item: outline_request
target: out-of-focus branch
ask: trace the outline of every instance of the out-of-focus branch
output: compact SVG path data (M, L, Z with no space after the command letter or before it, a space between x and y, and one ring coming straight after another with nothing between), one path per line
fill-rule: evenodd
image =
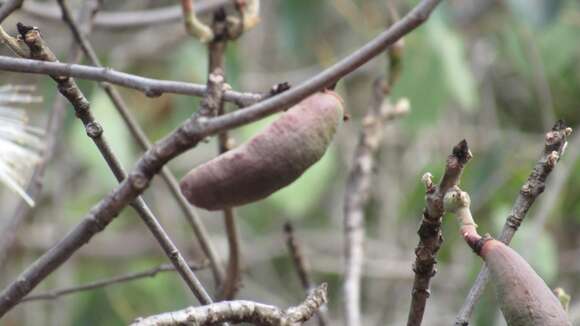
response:
M305 301L299 305L283 310L277 307L249 301L226 301L199 307L190 307L183 310L165 313L144 318L139 318L130 326L164 326L190 324L202 326L207 325L213 325L220 322L225 322L240 323L244 322L267 326L289 326L300 325L312 317L322 304L326 303L327 299L327 285L324 283L309 294Z
M163 272L174 272L176 267L171 264L163 264L147 270L139 272L134 272L88 283L83 285L53 290L43 293L28 296L22 299L21 302L27 302L43 300L53 300L65 296L82 292L89 291L118 284L125 283L144 278L152 278ZM207 268L208 263L198 264L189 263L188 265L192 270L196 271Z
M94 118L90 110L90 104L73 79L69 77L50 75L57 84L58 90L72 105L78 118L83 122L87 135L91 138L116 178L120 182L128 177L103 135L103 128ZM204 304L212 303L211 299L179 251L142 198L138 197L131 204L155 237L164 251L195 296ZM30 50L31 58L46 61L57 61L56 57L40 36L38 29L18 23L17 27L22 38Z
M151 180L167 162L196 145L206 137L247 124L290 107L309 95L332 84L381 53L400 38L422 24L441 0L423 0L403 18L368 43L337 63L290 90L278 94L244 109L213 118L200 117L196 115L186 121L170 134L158 142L140 158L127 178L108 195L92 208L90 212L63 238L50 250L33 263L0 293L0 318L37 285L63 263L69 259L71 255L86 243L97 233L103 230L130 203L146 190Z
M395 106L384 100L389 87L381 77L373 85L373 97L371 106L363 119L363 125L353 159L353 165L350 171L345 191L344 208L345 255L344 298L345 324L351 326L361 325L360 294L361 275L364 258L364 241L365 235L364 224L364 210L369 198L374 167L375 156L382 142L384 129L386 122L405 115L409 110L409 104L407 100L401 100Z
M175 177L168 167L163 167L160 174L178 203L184 213L188 223L192 228L200 244L210 263L211 269L217 284L221 284L224 273L215 249L210 241L208 233L199 217L181 193L178 183ZM151 143L143 130L131 113L118 91L110 84L101 82L100 85L109 97L141 149L145 151L151 148ZM60 0L58 2L61 8L63 18L69 27L76 40L81 46L85 54L94 66L99 67L103 67L91 44L82 32L72 16L66 1Z
M550 174L562 155L567 144L567 137L571 134L572 129L566 126L562 121L558 121L550 131L546 133L544 147L540 157L528 178L520 190L515 202L498 239L504 243L509 244L517 230L525 218L528 211L534 202L545 189L547 178ZM488 281L489 275L488 269L485 265L478 275L473 286L472 286L462 307L456 318L454 326L467 326L476 304L479 300L483 292Z
M344 221L345 243L344 251L345 263L343 298L345 317L345 324L349 326L361 326L361 277L364 258L365 229L364 210L369 198L376 154L383 140L383 131L387 122L407 114L409 110L408 100L403 100L393 106L386 97L400 75L401 67L401 58L403 50L403 39L399 39L388 51L389 63L388 79L382 77L373 82L371 104L363 119L363 123L348 179L345 191L344 208Z
M117 71L106 67L96 67L74 64L54 62L48 62L19 58L15 58L0 56L0 70L27 73L64 76L103 82L107 82L121 86L141 91L147 96L156 97L166 93L170 93L202 97L207 95L207 90L205 85L195 84L176 81L162 80L158 80ZM229 90L224 93L224 101L233 102L239 106L247 106L255 103L265 98L262 94L239 92Z
M411 304L407 324L409 326L419 326L422 322L427 300L430 294L429 290L431 278L435 275L436 255L443 241L441 227L442 217L444 213L443 199L447 191L451 188L459 184L461 174L466 163L470 160L472 156L466 141L462 140L453 148L452 153L447 159L445 171L439 185L434 185L431 179L432 177L430 173L426 173L422 179L426 187L426 206L423 212L423 218L418 232L420 239L419 243L415 251L416 257L413 265L413 269L415 276L413 284Z
M6 17L7 17L22 6L23 0L8 0L3 2L0 6L0 23L2 23Z
M314 289L314 283L312 282L308 271L306 259L299 243L294 235L294 228L290 222L286 222L284 226L284 231L286 238L286 244L299 279L303 288L307 294L311 293ZM327 310L325 305L321 305L317 313L318 323L321 326L325 326L330 324Z
M122 12L101 12L96 16L94 26L98 29L110 29L114 30L121 29L147 28L156 25L181 22L182 16L182 10L180 5L175 5L166 7ZM51 3L35 1L25 1L22 7L22 11L27 14L40 19L59 20L61 19L59 8ZM233 4L235 0L207 0L197 2L194 8L197 15L204 15L210 13L223 6Z

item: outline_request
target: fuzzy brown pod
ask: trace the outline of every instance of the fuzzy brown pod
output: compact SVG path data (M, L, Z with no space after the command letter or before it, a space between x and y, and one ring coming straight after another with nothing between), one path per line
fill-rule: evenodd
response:
M572 326L560 302L544 281L522 257L514 250L502 242L493 239L484 242L480 254L489 268L491 280L494 284L502 312L509 326Z
M180 185L183 194L191 204L209 210L217 210L247 204L267 197L276 191L292 183L323 156L344 116L344 112L341 98L333 91L324 91L312 95L286 111L275 121L264 130L245 143L195 168L182 178Z

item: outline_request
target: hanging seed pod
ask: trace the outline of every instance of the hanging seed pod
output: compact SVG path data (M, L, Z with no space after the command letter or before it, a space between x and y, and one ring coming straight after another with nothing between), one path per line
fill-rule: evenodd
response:
M542 279L524 259L514 250L502 242L488 236L482 237L476 231L477 226L474 221L469 208L470 204L470 199L468 194L455 187L446 194L444 200L445 210L454 213L457 217L460 224L460 231L464 239L473 250L484 259L489 270L491 282L494 284L499 304L508 326L572 326L559 300Z
M180 182L182 192L191 204L209 210L217 210L247 204L264 198L293 182L322 157L330 143L344 115L342 101L338 95L330 90L312 95L282 114L281 117L249 141L193 169Z
M484 243L479 254L485 261L489 269L491 279L494 284L501 309L509 326L571 326L566 313L558 299L544 281L522 257L514 250L502 242L492 239Z

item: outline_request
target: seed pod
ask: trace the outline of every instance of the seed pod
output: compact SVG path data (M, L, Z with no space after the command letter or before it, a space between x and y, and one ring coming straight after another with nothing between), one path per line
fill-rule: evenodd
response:
M343 110L341 98L333 91L325 91L312 95L283 113L281 117L249 141L191 170L180 182L181 191L191 204L210 210L217 210L247 204L264 198L295 181L307 169L323 156L343 118Z
M485 242L481 248L480 255L485 261L489 269L491 279L495 286L496 292L501 309L508 325L513 326L572 326L558 299L544 281L518 253L502 242L493 239Z

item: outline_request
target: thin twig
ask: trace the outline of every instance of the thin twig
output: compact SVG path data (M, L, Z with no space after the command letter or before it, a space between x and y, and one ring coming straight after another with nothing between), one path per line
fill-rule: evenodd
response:
M221 265L215 249L210 241L208 233L200 218L181 193L177 180L166 165L161 171L162 178L165 182L184 213L188 223L192 228L199 242L202 249L210 262L210 264L214 278L217 284L221 284L224 276L224 272ZM117 90L110 84L101 82L100 85L109 97L133 136L142 150L146 151L151 148L151 143L143 130L136 120L132 115L125 102ZM66 1L60 0L58 2L62 11L63 18L71 30L75 38L82 48L85 54L94 66L99 67L103 67L91 44L82 32L72 16Z
M146 190L151 180L167 162L196 145L206 137L247 124L290 107L309 95L334 83L381 53L400 38L422 24L441 0L423 0L402 19L365 45L337 63L292 89L278 94L244 109L213 118L201 118L195 115L170 134L158 142L139 159L134 168L123 182L91 209L89 213L63 238L50 250L35 261L0 293L0 318L4 315L20 300L96 234L101 231L130 203Z
M403 38L389 49L389 76L388 80L382 77L378 78L373 84L371 102L370 106L363 119L363 123L353 158L353 164L350 170L344 196L344 231L345 235L344 254L345 259L344 268L343 308L345 313L345 324L349 326L361 326L361 279L364 257L365 226L364 215L364 210L369 198L376 154L382 142L385 124L389 121L407 114L409 110L407 99L394 107L385 99L400 74L401 66L402 46Z
M182 19L182 12L180 4L166 7L148 9L116 12L100 12L96 17L94 25L98 29L110 29L114 30L121 29L126 30L126 29L149 28L153 26L164 24L179 23ZM22 7L22 12L40 19L57 20L61 19L59 8L51 3L47 2L31 1L25 1ZM213 12L217 8L234 3L234 0L207 0L196 3L194 8L197 15L204 15Z
M144 278L152 278L163 272L174 272L176 267L171 264L163 264L153 268L139 272L134 272L96 281L88 283L83 285L64 288L52 290L47 292L28 296L24 298L20 301L20 303L43 300L53 300L65 296L82 292L89 291L106 287L113 285L130 282L136 280ZM207 267L208 263L198 264L188 263L188 264L192 270L197 271L201 270Z
M42 160L35 168L25 192L36 201L42 192L44 176L49 163L57 149L57 138L62 129L65 119L66 103L63 97L56 96L54 100L47 124L45 128L45 145ZM7 254L12 247L16 239L17 231L21 225L31 213L34 210L24 201L20 201L14 213L2 230L0 237L0 271L4 265L8 256ZM90 29L91 20L92 15L90 6L86 5L79 14L81 19L85 22L87 29ZM82 57L74 40L69 47L71 50L69 56L69 60L76 62L80 61Z
M235 219L235 213L234 209L230 207L223 210L224 223L228 242L228 259L227 272L224 280L222 284L219 296L220 300L230 300L234 299L240 287L241 278L239 233ZM212 40L208 45L208 73L216 71L221 71L225 74L225 52L228 40L225 10L217 10L214 14L212 26ZM218 134L218 153L222 154L231 149L233 141L229 136L226 130ZM225 103L222 101L216 104L214 112L207 112L209 116L222 116L225 112ZM192 0L183 0L187 2Z
M127 176L117 157L112 151L107 141L103 135L103 128L94 118L90 110L90 104L74 80L69 77L51 76L57 84L57 89L72 105L78 118L82 121L87 134L98 148L100 153L119 182L123 181ZM137 197L131 204L155 237L166 254L174 265L185 282L201 303L205 304L212 303L211 299L172 241L144 201L141 197ZM18 29L22 38L30 50L31 57L36 60L57 61L56 57L40 36L38 29L18 23Z
M190 307L179 311L169 312L144 318L138 318L131 326L163 326L190 324L202 326L207 325L214 325L216 322L249 323L266 326L292 326L301 325L313 316L322 304L326 303L327 299L327 286L324 282L323 284L310 293L304 302L297 306L283 310L277 307L249 301L237 300L239 301L226 301L200 307Z
M303 253L300 245L294 235L294 228L290 222L286 222L284 226L284 231L286 239L286 244L299 279L304 290L308 294L314 290L314 284L311 280L307 266L306 258ZM325 305L321 305L317 313L318 324L321 326L325 326L330 324L328 315L328 311Z
M550 131L546 133L544 147L540 157L528 178L520 190L515 202L498 239L504 243L509 244L515 233L525 218L528 211L540 194L544 191L547 178L555 166L563 152L567 143L567 137L572 132L571 128L566 127L562 121L558 121ZM467 326L476 304L483 293L489 277L488 269L485 265L478 275L473 286L472 286L462 307L456 318L454 326Z
M169 93L187 95L202 97L206 96L207 90L205 85L195 84L177 81L160 80L139 76L117 71L106 67L94 67L82 65L66 63L37 61L23 58L15 58L0 56L0 70L27 73L64 76L103 82L107 82L121 86L141 91L148 96L156 97L165 93ZM243 107L253 104L263 99L264 95L260 94L231 91L224 92L224 100Z
M427 300L430 294L429 288L431 279L435 274L436 255L443 241L441 227L442 217L444 213L443 202L443 198L446 192L451 188L459 184L461 175L465 164L469 161L472 156L466 141L462 140L453 149L447 160L444 175L438 185L433 185L430 173L426 173L422 179L426 187L426 206L423 212L423 218L418 232L420 239L418 246L415 250L416 258L413 265L413 269L415 276L413 284L411 304L407 324L409 326L417 326L421 325Z

